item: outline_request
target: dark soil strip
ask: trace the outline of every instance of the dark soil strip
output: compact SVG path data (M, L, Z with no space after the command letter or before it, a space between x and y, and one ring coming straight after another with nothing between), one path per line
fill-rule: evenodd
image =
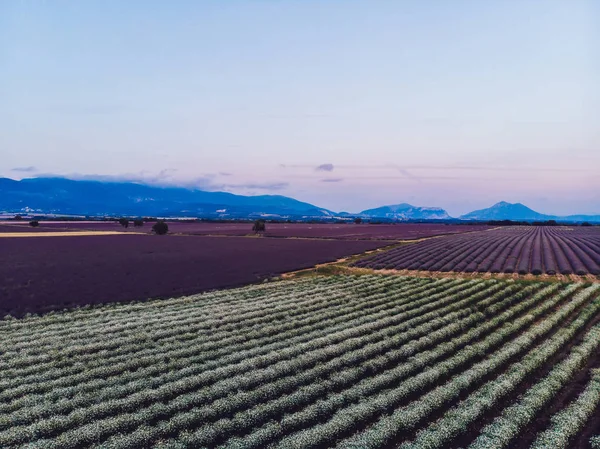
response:
M583 326L572 340L524 382L512 393L501 401L481 419L469 426L469 431L457 439L453 444L452 448L461 448L468 447L479 435L483 427L490 423L507 407L514 403L516 398L522 395L535 384L548 375L554 367L568 356L574 346L581 343L583 337L592 327L600 322L600 314ZM529 424L526 431L516 440L511 442L510 449L528 449L538 433L546 428L552 415L557 411L563 408L583 390L588 379L589 367L580 372L571 384L555 398L550 406L544 407L544 411L536 421ZM592 296L590 300L575 312L563 323L563 327L567 325L574 320L581 310L596 297ZM600 362L600 354L596 354L594 358L589 360L591 364Z

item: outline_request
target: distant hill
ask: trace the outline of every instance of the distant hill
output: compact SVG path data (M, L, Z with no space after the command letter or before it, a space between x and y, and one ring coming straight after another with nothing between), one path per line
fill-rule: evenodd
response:
M17 181L6 178L0 178L0 211L63 214L99 216L103 215L154 216L182 216L216 218L233 218L266 216L319 217L332 216L334 212L284 196L276 195L244 196L223 192L213 192L174 187L158 187L129 182L116 182L72 180L61 178L34 178Z
M462 220L474 220L479 221L502 220L525 221L543 221L550 220L574 222L600 222L600 215L580 215L562 216L550 215L539 213L520 203L510 203L502 201L488 208L474 211L459 217Z
M541 221L553 219L556 217L536 212L521 203L516 203L512 204L507 202L502 201L497 203L490 207L485 209L477 210L461 216L458 218L465 220L476 220L480 221L495 220L512 220Z
M418 207L405 203L400 204L384 206L377 208L362 211L359 215L374 218L381 218L403 220L424 220L447 219L451 218L447 212L444 209L435 207Z

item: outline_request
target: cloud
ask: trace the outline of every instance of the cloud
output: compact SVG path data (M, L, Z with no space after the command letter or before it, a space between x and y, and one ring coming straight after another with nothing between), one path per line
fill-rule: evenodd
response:
M232 173L226 172L219 172L219 175L224 176L232 176Z
M137 173L127 173L110 175L73 173L69 174L41 173L38 177L57 178L75 180L109 182L130 182L149 185L168 187L179 187L211 191L250 189L256 190L277 191L285 189L289 186L289 182L245 183L219 183L215 181L218 175L225 176L232 176L232 174L214 173L208 173L201 176L190 178L184 178L175 176L177 169L168 168L162 170L157 173L146 171L145 170Z
M172 168L167 168L156 173L143 170L137 173L127 173L111 175L99 174L89 174L73 173L64 175L51 173L40 173L37 177L53 177L64 178L74 180L100 181L105 182L131 182L149 184L175 184L176 182L173 177L177 170Z
M322 164L316 167L316 171L323 171L332 172L334 169L334 165L330 163L325 163L327 164Z
M342 178L325 178L320 180L322 181L320 182L332 183L336 183L344 181L344 179Z
M144 170L136 173L106 174L94 174L72 173L67 174L45 173L41 173L37 174L38 177L49 178L61 178L73 180L109 182L129 182L152 185L163 186L182 186L190 181L180 182L175 176L178 170L171 168L167 168L156 172L152 172ZM198 181L194 178L193 182Z
M403 175L407 178L414 180L418 182L422 182L422 179L419 177L414 175L404 168L398 167L395 168Z
M284 182L277 182L273 183L253 183L231 184L224 184L223 187L233 189L247 189L270 190L282 190L288 187L290 183Z
M27 166L25 167L16 167L11 169L11 171L18 172L33 172L37 171L36 167L32 166Z

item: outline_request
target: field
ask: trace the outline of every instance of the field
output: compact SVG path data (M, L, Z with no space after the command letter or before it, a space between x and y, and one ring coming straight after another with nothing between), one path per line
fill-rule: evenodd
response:
M324 238L352 240L357 239L409 240L440 235L461 233L489 229L489 226L479 225L410 224L338 224L280 223L267 223L265 236L272 237ZM252 234L252 223L176 222L169 222L169 232L177 234L204 235L218 235L241 236ZM152 223L145 223L143 227L135 227L131 225L127 229L114 222L76 222L41 222L37 229L42 231L71 230L118 231L147 233L151 232ZM3 222L0 226L0 232L12 232L27 231L33 229L27 223Z
M98 306L0 322L0 448L77 449L85 447L118 448L267 448L526 448L588 448L593 435L600 433L600 285L484 280L437 279L374 275L353 276L321 276L282 281L168 300Z
M560 227L511 227L462 235L456 235L427 240L412 245L402 246L385 253L359 261L354 266L375 269L449 271L470 273L477 272L533 274L538 275L544 273L550 275L559 274L600 275L600 229L581 227L574 228Z
M70 230L57 227L34 227L27 225L3 224L0 223L0 234L7 233L19 233L42 232L67 232ZM113 231L117 229L111 228L110 230Z
M272 277L281 273L306 268L390 244L385 241L306 240L228 237L123 235L104 235L100 236L83 236L7 238L0 239L1 256L0 263L0 317L9 314L18 316L28 312L40 312L67 307L113 301L127 301L151 298L180 296L218 288L238 286Z

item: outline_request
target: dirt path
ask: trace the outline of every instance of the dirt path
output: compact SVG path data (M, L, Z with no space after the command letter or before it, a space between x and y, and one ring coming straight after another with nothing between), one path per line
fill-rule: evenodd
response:
M0 238L8 238L31 237L62 237L85 236L110 235L144 235L140 233L127 232L111 231L80 231L58 232L49 232L10 232L0 233Z

